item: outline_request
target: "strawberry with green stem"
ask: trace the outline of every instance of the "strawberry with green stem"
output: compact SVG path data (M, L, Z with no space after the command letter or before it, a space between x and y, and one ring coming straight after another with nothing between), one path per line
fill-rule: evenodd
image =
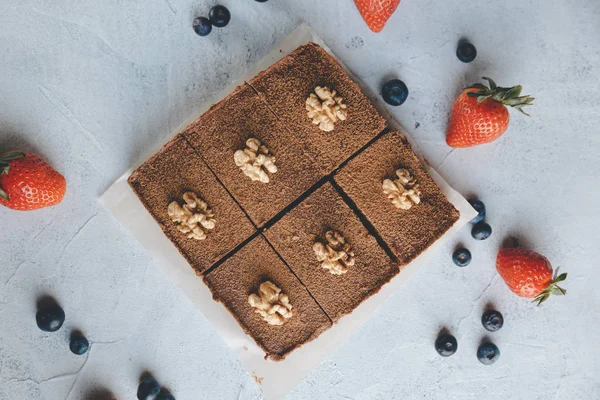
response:
M512 107L527 115L523 108L533 104L534 98L527 96L521 96L522 86L520 85L508 88L497 86L492 79L484 77L483 79L488 81L489 87L479 83L466 88L459 96L454 103L446 136L446 140L449 146L457 148L469 147L494 141L502 135L509 126L510 116L507 107Z
M12 209L27 211L55 205L61 202L66 192L66 179L56 171L41 158L35 154L18 151L12 151L0 155L0 204Z
M567 273L558 274L559 268L553 273L553 269L548 259L540 254L532 251L521 248L504 248L498 253L496 261L496 267L498 272L509 288L512 291L519 296L534 299L538 306L548 299L552 294L557 295L566 295L567 291L558 285L567 279Z

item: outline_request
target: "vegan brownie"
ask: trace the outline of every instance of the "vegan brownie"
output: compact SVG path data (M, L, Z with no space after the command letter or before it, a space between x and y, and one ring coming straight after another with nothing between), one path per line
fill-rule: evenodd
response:
M332 320L336 321L345 314L349 313L368 297L377 292L379 288L399 272L399 268L389 257L330 183L326 183L289 212L280 220L264 232L267 239L291 268ZM346 273L336 275L329 272L317 258L313 247L316 242L327 243L325 239L328 231L338 231L349 244L354 255L353 265L347 267Z
M371 223L396 256L401 265L405 265L415 258L445 233L459 219L459 213L447 199L435 183L414 152L405 136L397 131L389 131L358 155L336 173L334 179ZM420 202L409 209L401 209L396 207L383 191L382 186L383 179L395 179L396 171L402 168L408 170L415 180L421 193Z
M207 164L244 209L254 223L260 227L295 200L322 177L316 164L317 152L311 148L307 140L289 130L284 122L279 121L250 86L242 85L224 100L213 107L185 130L183 134L192 146L197 149ZM244 174L234 161L234 153L246 147L246 141L251 138L258 139L275 158L276 173L267 173L270 179L268 183L252 180Z
M317 149L319 166L324 174L328 174L382 131L386 125L385 119L380 115L357 85L334 58L319 46L311 42L299 48L250 80L249 84L257 91L280 121L293 130L295 135L308 140L311 146ZM347 107L347 119L335 122L333 131L324 132L307 117L306 100L315 90L317 86L326 87L337 92Z
M202 273L238 245L253 234L255 230L251 223L240 208L217 180L201 158L185 140L176 139L167 144L157 153L133 172L128 181L135 193L168 237L197 272ZM207 203L209 208L214 212L216 221L214 229L210 230L205 240L196 240L179 231L167 212L170 203L174 201L184 205L182 198L185 192L192 192Z
M304 286L269 245L261 234L259 235L222 264L207 274L204 278L216 301L222 302L242 327L266 353L266 358L279 361L299 346L315 338L333 324ZM292 315L283 325L271 325L264 320L248 302L249 295L257 292L260 285L267 281L272 282L289 297Z

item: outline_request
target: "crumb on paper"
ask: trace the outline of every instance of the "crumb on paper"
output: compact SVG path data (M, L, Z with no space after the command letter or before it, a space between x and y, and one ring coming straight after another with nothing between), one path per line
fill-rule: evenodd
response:
M254 371L252 374L252 375L257 384L262 385L262 383L264 379L263 377L258 377Z

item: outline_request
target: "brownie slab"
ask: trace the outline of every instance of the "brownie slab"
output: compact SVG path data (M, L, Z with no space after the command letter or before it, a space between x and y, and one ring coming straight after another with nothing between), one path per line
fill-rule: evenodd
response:
M203 272L255 232L254 227L241 209L217 180L201 158L185 140L175 139L167 144L157 153L133 172L128 181L130 185L143 204L160 226L164 232L190 264L199 273ZM170 203L176 201L182 205L182 194L192 191L206 202L215 214L215 228L209 231L205 240L196 240L179 231L167 212Z
M405 136L397 131L390 131L358 155L336 173L334 179L372 224L397 257L401 265L407 264L421 253L446 232L459 219L459 213L447 199L425 169L413 151ZM396 170L401 168L407 169L414 177L421 193L419 204L415 204L409 210L396 208L382 190L383 179L394 179Z
M185 130L183 134L192 146L196 148L211 169L244 209L255 224L260 227L295 200L322 177L316 163L317 154L307 141L300 136L292 133L285 124L279 121L250 86L242 84L231 95L213 107ZM275 157L276 173L268 173L271 180L267 183L250 180L234 162L234 155L236 151L245 149L248 138L258 139L269 151Z
M345 314L349 313L368 297L377 292L379 288L399 272L399 268L389 257L330 183L326 183L290 211L280 220L263 233L267 239L284 259L331 319L335 321ZM354 265L348 266L346 273L335 275L323 268L313 249L315 242L325 242L326 233L331 230L341 233L349 244L354 255Z
M216 301L222 302L243 328L266 353L266 356L273 360L280 360L296 348L313 339L330 327L332 323L299 280L269 245L263 236L259 235L222 264L207 274L204 278ZM249 295L257 292L260 285L269 280L282 290L289 298L289 302L292 306L292 317L282 325L269 325L248 302Z
M323 173L327 174L365 145L385 128L386 122L373 106L357 85L347 74L337 61L323 49L314 43L308 43L257 75L249 83L262 97L278 119L288 126L295 134L307 139L312 147L318 151L318 164ZM335 122L333 132L324 132L307 117L306 100L317 86L326 87L337 92L337 96L341 96L347 107L347 120Z

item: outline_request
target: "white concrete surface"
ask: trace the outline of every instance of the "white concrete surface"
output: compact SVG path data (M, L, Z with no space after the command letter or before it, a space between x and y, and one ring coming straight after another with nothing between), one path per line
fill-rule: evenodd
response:
M144 152L267 52L271 45L305 19L351 69L375 90L388 77L401 77L411 90L407 103L391 111L407 127L434 166L463 194L479 196L486 204L494 233L488 242L474 242L467 229L372 317L369 322L286 397L290 399L600 399L600 355L597 330L600 300L596 286L599 277L600 173L600 3L596 0L479 0L404 0L382 34L373 34L365 27L351 1L273 0L266 2L223 0L233 14L231 25L201 39L190 27L195 14L206 14L214 1L164 0L3 0L0 9L0 151L18 148L39 152L68 178L68 193L61 206L28 213L0 209L0 400L106 399L109 391L119 399L133 399L141 370L148 369L180 399L260 399L260 390L210 326L136 242L96 202L98 196ZM525 92L537 97L529 119L515 113L509 132L494 144L452 152L443 141L450 105L461 87L482 76L492 76L500 85L523 84ZM552 299L539 309L511 294L494 270L494 258L502 240L512 234L569 272L568 297ZM505 315L505 328L490 336L503 353L494 366L482 366L475 357L476 347L485 333L479 322L481 310L490 301ZM41 333L35 325L35 299L42 293L51 293L62 303L67 315L66 325L56 334ZM440 327L447 326L458 338L459 352L446 360L437 356L432 344ZM69 353L67 339L70 327L83 329L93 344L88 355L78 357ZM456 42L462 35L471 39L480 52L472 65L461 64L454 56ZM463 270L452 265L450 251L460 241L473 251L474 262Z

